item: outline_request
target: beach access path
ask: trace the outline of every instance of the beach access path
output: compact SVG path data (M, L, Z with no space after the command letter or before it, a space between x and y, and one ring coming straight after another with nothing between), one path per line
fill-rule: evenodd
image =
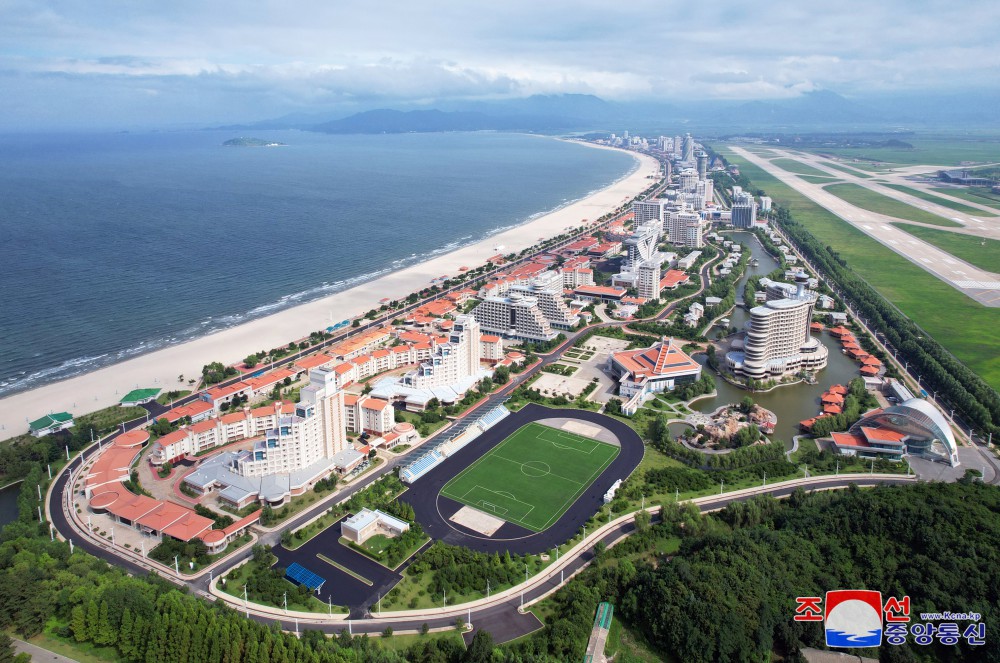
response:
M62 381L0 399L0 439L27 432L27 422L49 412L65 411L81 414L116 404L123 394L139 386L148 387L179 388L178 375L199 376L203 365L216 361L231 364L264 347L281 346L328 326L331 319L348 319L378 306L381 299L400 299L430 285L431 280L444 274L455 275L462 266L479 266L497 253L494 247L504 245L504 254L517 253L545 239L599 218L645 190L660 173L660 163L651 156L629 151L637 160L637 169L603 190L543 216L478 242L333 295L225 330ZM581 146L593 149L614 149L580 142Z

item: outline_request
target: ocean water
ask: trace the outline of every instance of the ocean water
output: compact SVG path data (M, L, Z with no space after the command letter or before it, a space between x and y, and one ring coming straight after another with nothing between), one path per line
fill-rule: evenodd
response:
M0 397L183 341L336 292L373 277L472 242L572 202L624 176L636 166L631 156L533 136L489 133L465 133L341 136L288 131L260 131L249 135L288 144L277 148L222 147L236 132L205 131L172 133L0 136Z

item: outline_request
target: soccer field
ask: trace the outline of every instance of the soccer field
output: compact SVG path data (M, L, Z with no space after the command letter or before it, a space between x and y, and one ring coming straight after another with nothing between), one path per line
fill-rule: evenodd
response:
M485 455L449 481L441 491L442 495L537 532L542 531L556 522L560 517L618 455L618 447L536 423L529 423L518 430Z

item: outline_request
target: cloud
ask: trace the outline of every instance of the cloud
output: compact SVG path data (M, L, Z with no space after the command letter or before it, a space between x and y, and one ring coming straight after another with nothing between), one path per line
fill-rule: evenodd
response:
M592 93L609 99L782 98L823 87L850 94L970 86L993 80L1000 58L993 32L1000 19L1000 6L982 2L971 12L939 0L844 0L831 6L779 0L767 4L576 1L481 3L325 0L247 5L230 0L123 5L107 0L87 2L9 0L0 7L0 70L19 102L0 106L0 122L18 124L40 117L55 119L67 107L66 120L158 120L173 112L175 121L239 120L298 110L349 109L368 103L394 103L520 96L537 93ZM101 97L119 104L113 109L101 109Z

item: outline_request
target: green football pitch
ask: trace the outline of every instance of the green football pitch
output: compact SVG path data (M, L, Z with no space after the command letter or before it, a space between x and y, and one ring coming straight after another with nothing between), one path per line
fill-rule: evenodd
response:
M447 483L441 491L442 495L537 532L542 531L554 523L610 464L619 453L619 447L533 422L525 425Z

